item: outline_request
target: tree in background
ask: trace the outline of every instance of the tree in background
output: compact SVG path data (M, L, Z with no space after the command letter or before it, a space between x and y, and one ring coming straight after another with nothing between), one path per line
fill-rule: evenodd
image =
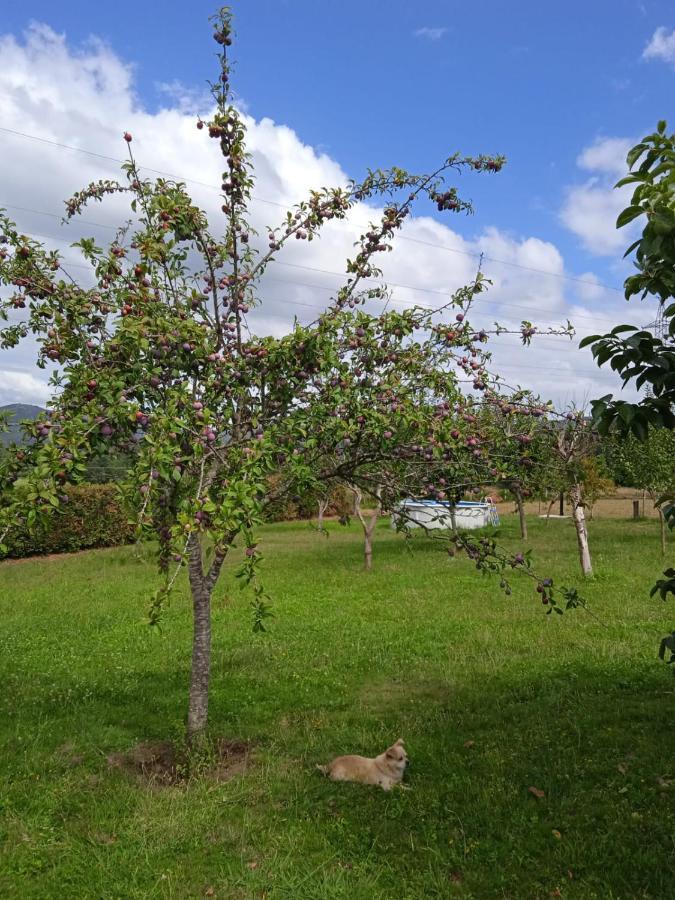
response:
M650 427L644 440L639 440L633 433L622 436L616 435L608 442L607 454L611 465L630 485L645 491L657 505L660 498L675 491L675 431ZM666 555L666 525L664 512L660 504L656 506L660 523L660 534L662 554Z
M512 403L488 404L484 406L484 414L489 418L493 418L493 426L498 445L494 458L496 471L493 479L498 487L507 489L515 500L519 521L521 540L527 540L527 522L525 512L525 502L534 495L544 473L550 469L554 461L551 438L551 407L527 392L515 393Z
M615 484L606 469L606 465L602 455L591 455L580 460L580 472L581 494L585 508L588 512L589 521L593 519L593 509L598 499L614 494L616 490Z

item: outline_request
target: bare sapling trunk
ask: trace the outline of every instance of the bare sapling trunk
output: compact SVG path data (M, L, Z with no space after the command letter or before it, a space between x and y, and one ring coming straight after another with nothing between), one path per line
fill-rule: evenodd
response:
M193 636L192 659L188 712L187 731L188 742L194 745L205 733L208 717L211 646L211 599L213 590L227 552L227 548L217 550L208 571L204 572L202 558L202 546L198 536L192 535L189 545L188 571L193 607Z
M451 523L451 530L454 537L457 532L456 505L454 501L449 506L450 519Z
M662 556L666 556L666 530L665 517L663 512L661 508L657 508L659 517L660 524L660 528L661 550Z
M358 488L354 490L354 510L356 515L361 523L364 535L364 569L369 571L372 567L372 539L377 522L381 512L381 488L378 486L374 493L377 500L376 506L370 515L365 516L361 508L362 494Z
M521 539L527 540L528 536L523 497L521 490L517 485L512 488L514 495L518 511L520 528Z
M449 510L451 528L451 532L453 536L453 542L457 535L456 503L454 499L450 501ZM454 542L448 545L448 553L451 559L455 557L457 548Z
M320 532L324 532L323 518L329 504L329 498L323 498L318 500L318 529Z
M553 499L549 502L546 514L546 524L550 523L549 522L552 509L556 502L558 498L557 497L553 497Z
M584 576L592 576L592 565L588 539L588 534L586 524L580 484L575 483L570 490L570 497L572 504L572 513L577 537L580 563Z

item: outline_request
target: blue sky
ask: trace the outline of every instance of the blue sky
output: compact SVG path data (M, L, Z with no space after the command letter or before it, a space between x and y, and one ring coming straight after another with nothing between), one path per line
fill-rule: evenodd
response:
M566 185L580 178L574 161L582 149L600 135L638 136L675 109L675 72L666 65L640 59L643 50L657 26L675 25L673 3L627 0L594 0L590 2L484 2L478 5L455 2L317 2L313 0L250 0L233 4L237 31L237 88L253 117L268 116L293 128L304 141L329 153L351 175L358 176L366 166L399 164L412 169L427 167L449 152L500 152L508 156L508 166L498 178L472 182L468 192L476 202L479 216L505 229L547 235L585 270L594 263L557 219ZM20 33L31 20L46 22L77 44L94 34L104 38L123 58L134 63L139 96L150 108L161 100L155 85L175 80L199 87L210 75L206 21L215 4L207 2L115 2L112 16L110 5L72 0L64 4L34 0L29 4L8 4L3 13L2 30Z
M476 204L476 216L442 220L469 243L490 227L504 242L533 240L550 244L561 257L558 273L620 287L625 273L620 249L629 242L611 234L618 200L609 196L628 142L675 112L675 8L663 0L596 0L590 3L484 2L479 5L453 2L317 2L313 0L252 0L234 3L237 65L234 82L243 105L254 121L267 117L293 130L300 142L329 157L349 176L359 177L367 166L397 165L425 171L454 150L506 154L509 164L499 176L461 179L460 190ZM34 0L28 5L12 4L3 9L0 33L21 46L31 22L44 23L63 36L71 62L91 52L90 37L102 38L114 58L131 67L133 105L152 115L176 100L159 85L178 84L183 95L201 91L213 71L207 18L214 9L210 2L118 2L112 5L71 0L63 5ZM108 145L79 122L71 143L109 153ZM599 292L583 301L605 312L620 295ZM546 254L522 253L513 259L532 259L534 268L546 268ZM643 54L658 28L666 41L646 58ZM127 124L115 120L111 105L110 138ZM564 303L580 301L569 281ZM51 137L68 142L69 128L58 134L53 126ZM37 125L18 127L14 120L9 127L34 133ZM2 187L0 204L12 189Z

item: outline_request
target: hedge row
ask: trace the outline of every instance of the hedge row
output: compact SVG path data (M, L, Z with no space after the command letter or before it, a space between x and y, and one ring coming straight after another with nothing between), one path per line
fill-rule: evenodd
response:
M85 484L65 488L67 499L57 511L53 512L46 523L31 534L26 530L13 531L6 538L10 557L17 558L55 553L74 552L91 548L117 546L132 542L134 538L134 526L128 523L126 514L119 500L117 486L113 484ZM297 519L316 518L318 513L317 501L295 496L273 504L267 511L267 520L273 522ZM336 487L331 494L329 506L324 515L344 515L349 504L349 493L346 488Z
M49 518L47 523L30 534L26 531L15 531L8 535L9 556L15 558L53 553L70 552L92 548L122 545L133 541L134 527L127 522L127 516L120 503L117 488L114 484L84 484L77 486L68 486L64 492L68 499Z

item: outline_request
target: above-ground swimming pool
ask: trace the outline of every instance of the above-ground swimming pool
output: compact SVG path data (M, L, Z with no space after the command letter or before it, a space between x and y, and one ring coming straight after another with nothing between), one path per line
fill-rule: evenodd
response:
M429 529L453 529L452 504L446 501L422 500L405 500L398 504L391 516L392 527L396 528L400 521L407 523L408 527L414 528L423 526ZM458 529L475 529L500 524L497 508L489 497L481 501L460 501L454 505L454 526Z

